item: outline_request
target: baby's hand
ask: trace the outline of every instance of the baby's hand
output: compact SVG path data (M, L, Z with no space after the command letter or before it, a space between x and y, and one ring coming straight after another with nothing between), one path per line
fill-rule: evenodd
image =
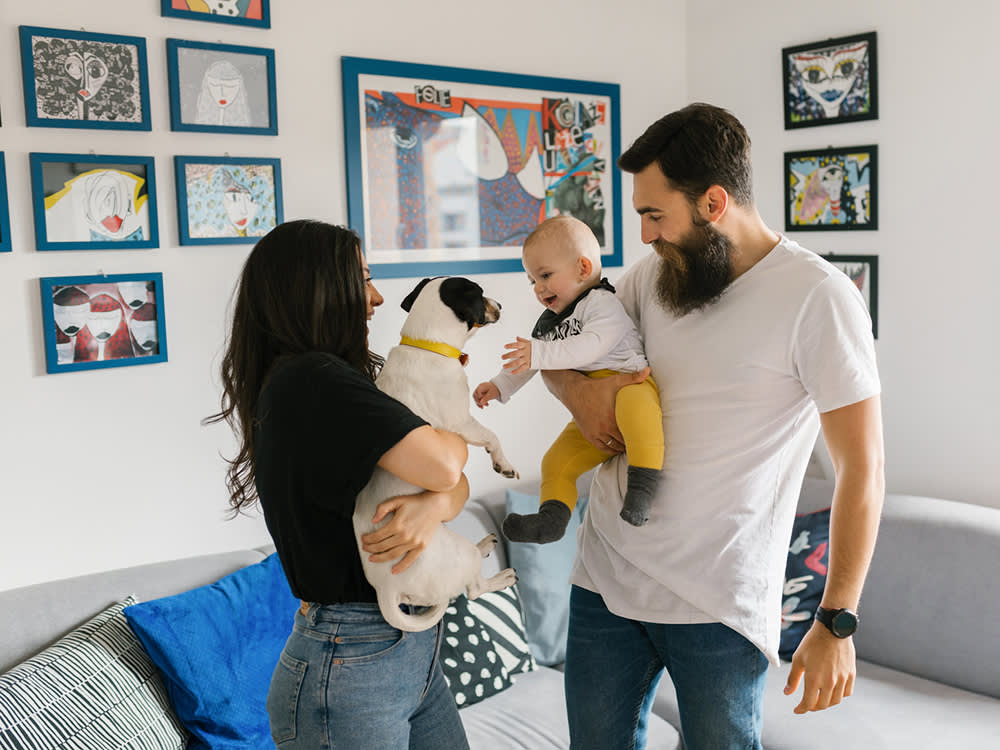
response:
M496 385L489 381L485 381L477 386L473 393L473 397L476 404L479 408L484 408L490 401L499 399L500 393Z
M517 374L526 370L530 369L531 361L531 340L517 337L516 341L509 344L505 345L505 349L511 350L502 355L502 359L507 360L503 365L504 369L508 370L513 374Z

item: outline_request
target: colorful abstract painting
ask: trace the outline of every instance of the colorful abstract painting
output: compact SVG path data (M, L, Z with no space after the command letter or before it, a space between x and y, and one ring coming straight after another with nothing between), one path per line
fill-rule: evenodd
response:
M617 86L378 61L344 58L346 131L347 135L350 225L363 233L369 263L386 275L413 275L437 268L439 272L519 270L523 239L545 218L562 214L577 217L591 228L602 247L605 265L620 265L620 195L616 160L618 153Z
M785 230L877 230L877 145L861 146L785 153Z

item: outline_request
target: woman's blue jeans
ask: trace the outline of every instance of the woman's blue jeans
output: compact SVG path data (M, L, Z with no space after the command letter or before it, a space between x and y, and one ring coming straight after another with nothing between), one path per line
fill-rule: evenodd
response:
M357 603L338 605L311 605L307 614L296 613L294 628L281 654L271 682L267 703L273 741L283 750L468 750L467 739L452 695L446 683L438 659L440 627L417 633L401 632L384 621L377 604Z
M626 619L610 613L600 595L576 586L572 587L565 673L566 695L572 750L642 750L646 745L647 722L660 678L665 668L672 679L677 692L683 740L686 750L761 750L762 711L768 659L751 642L722 624L667 625Z

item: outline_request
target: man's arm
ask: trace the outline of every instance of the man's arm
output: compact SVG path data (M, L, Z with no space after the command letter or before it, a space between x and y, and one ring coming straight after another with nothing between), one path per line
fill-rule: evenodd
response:
M616 423L615 412L615 401L618 390L624 386L644 381L651 371L647 367L635 373L617 374L606 378L594 379L572 370L547 370L542 373L543 379L551 393L566 406L584 437L596 447L605 451L623 452L624 441Z
M880 397L874 397L820 415L823 434L834 468L836 481L831 513L830 546L828 574L821 606L828 609L847 608L856 611L875 545L884 496L884 454ZM805 677L802 701L793 709L797 713L822 710L836 704L852 693L856 667L853 638L838 639L822 624L814 622L795 653L785 690L787 696L797 689L801 677Z

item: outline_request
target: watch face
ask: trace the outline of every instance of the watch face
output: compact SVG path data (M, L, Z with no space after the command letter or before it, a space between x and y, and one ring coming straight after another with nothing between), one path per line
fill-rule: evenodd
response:
M833 619L831 625L831 629L836 636L844 638L853 634L857 630L858 619L856 615L848 610L842 610Z

